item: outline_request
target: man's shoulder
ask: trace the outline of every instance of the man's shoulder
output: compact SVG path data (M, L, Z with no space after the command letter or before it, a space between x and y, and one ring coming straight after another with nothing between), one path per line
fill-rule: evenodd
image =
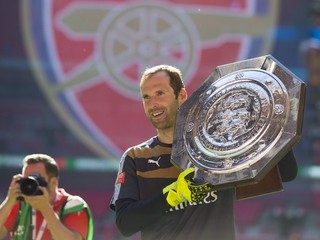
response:
M78 212L85 210L90 211L90 209L86 201L81 197L77 195L73 195L66 192L62 189L58 189L61 191L61 190L64 192L63 197L60 202L60 211L62 211L63 215L71 213Z
M69 199L82 199L82 201L84 201L81 197L77 195L73 195L69 193L63 188L58 188L58 191L61 195L62 196Z
M153 137L145 141L134 146L132 146L127 149L125 154L129 155L130 156L135 155L140 152L145 151L147 149L153 148L153 147L157 145L157 138L155 137Z
M85 200L79 196L75 195L69 195L68 199L66 200L65 209L78 208L87 208L87 204Z
M157 139L155 136L147 140L136 145L129 148L128 150L137 149L148 147L153 145L157 143Z
M77 195L74 195L70 194L63 189L64 188L59 188L58 190L62 197L61 202L63 202L62 204L66 205L64 207L65 209L70 208L72 208L76 206L81 206L82 208L86 208L87 206L87 204L85 200L81 197Z
M125 157L127 156L133 159L136 158L147 158L154 157L162 155L170 155L172 150L172 145L168 144L164 144L160 142L156 136L155 136L142 143L139 144L131 147L126 151L124 155Z

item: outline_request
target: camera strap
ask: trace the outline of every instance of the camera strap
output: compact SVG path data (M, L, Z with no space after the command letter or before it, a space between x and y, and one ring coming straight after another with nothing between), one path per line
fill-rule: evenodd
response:
M32 208L32 227L33 225L32 230L32 240L38 240L42 239L42 237L46 228L47 224L46 220L44 218L40 226L38 233L36 233L36 213L35 209Z

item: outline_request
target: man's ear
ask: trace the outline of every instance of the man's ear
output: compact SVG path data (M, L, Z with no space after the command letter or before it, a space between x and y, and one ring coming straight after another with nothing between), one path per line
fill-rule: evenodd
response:
M185 88L183 88L180 90L179 96L179 100L180 106L183 102L184 103L188 96L187 92Z
M50 180L49 185L50 183L50 187L52 187L56 188L58 185L58 181L57 177L52 177Z

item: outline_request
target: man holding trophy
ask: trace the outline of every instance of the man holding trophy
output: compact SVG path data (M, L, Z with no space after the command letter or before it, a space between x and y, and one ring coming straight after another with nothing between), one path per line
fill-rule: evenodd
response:
M143 240L150 239L176 240L183 239L200 239L235 240L236 236L234 216L234 202L237 198L238 181L242 183L239 179L234 183L224 182L215 184L217 178L214 172L218 164L214 165L216 149L212 152L210 148L215 142L199 148L200 135L210 140L214 138L205 134L194 136L193 142L188 141L188 133L192 132L189 128L190 116L183 122L177 121L180 110L188 98L180 70L170 65L158 65L145 70L141 78L140 87L145 114L157 131L157 135L146 141L127 150L123 155L120 164L113 197L110 206L116 213L116 224L122 235L129 236L139 231ZM297 175L297 165L291 147L283 154L276 155L280 158L277 162L272 162L272 168L277 167L281 181L292 181ZM223 176L233 171L233 165L238 169L248 169L248 165L247 155L242 150L240 156L246 156L247 158L233 161L232 157L228 157L228 162L234 163L229 166L223 165ZM206 126L212 135L222 127L213 128L214 121L203 119L213 124ZM188 106L187 114L192 114L197 119L201 118L201 111L197 116L193 107ZM244 178L244 182L254 182L257 177L251 174L249 180ZM192 100L193 104L201 103L200 99ZM206 113L207 119L212 119L212 113ZM204 159L205 152L209 152L208 160ZM214 108L210 107L204 110L209 112ZM177 130L183 129L183 133L177 132ZM208 92L202 87L201 92ZM245 116L241 112L238 116ZM174 159L176 156L182 159ZM192 120L195 124L197 120ZM194 146L198 146L196 150Z

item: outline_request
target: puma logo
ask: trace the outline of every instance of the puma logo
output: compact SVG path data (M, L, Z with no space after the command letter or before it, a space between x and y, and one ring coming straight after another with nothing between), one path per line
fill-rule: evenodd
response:
M148 158L148 163L153 163L157 165L159 167L160 167L159 162L159 161L161 157L160 156L157 160L149 159Z

